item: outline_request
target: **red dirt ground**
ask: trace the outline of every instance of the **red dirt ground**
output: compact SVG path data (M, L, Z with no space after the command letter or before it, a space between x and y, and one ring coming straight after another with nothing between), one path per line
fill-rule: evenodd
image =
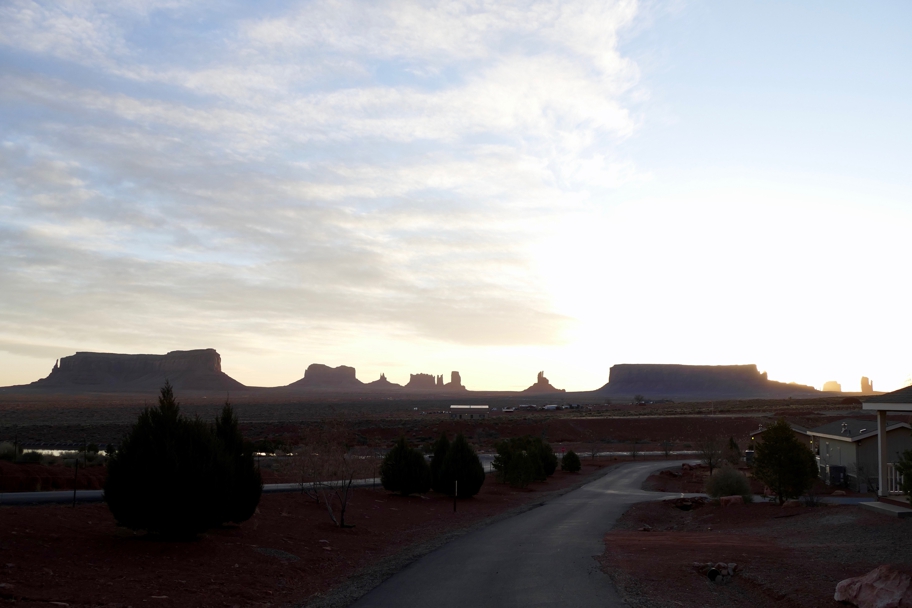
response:
M836 584L843 579L864 574L883 563L893 563L906 570L912 563L912 554L908 550L912 522L871 513L856 506L840 506L785 508L766 503L722 507L709 504L687 512L676 509L668 502L640 503L630 509L605 538L606 550L600 561L631 606L680 607L728 606L749 608L772 606L819 607L834 608L840 605L832 599ZM737 562L739 570L730 583L723 585L711 583L705 575L697 572L692 563ZM647 525L652 527L652 531L639 531Z
M542 500L547 493L569 487L604 469L609 462L584 463L583 475L558 472L548 481L520 491L497 483L490 476L477 497L460 501L454 514L450 498L437 496L401 498L378 489L356 490L345 519L357 527L343 530L332 525L324 507L299 494L264 494L257 515L240 526L213 530L193 542L163 542L117 527L105 505L0 507L0 597L21 606L47 606L49 602L60 602L73 607L176 606L283 606L298 603L346 582L356 572L415 544L470 525L523 504Z
M25 492L73 489L74 479L74 468L60 465L51 466L40 464L17 464L6 461L0 461L0 492ZM84 468L80 466L77 472L78 477L75 481L77 489L102 489L106 475L106 466L91 466Z

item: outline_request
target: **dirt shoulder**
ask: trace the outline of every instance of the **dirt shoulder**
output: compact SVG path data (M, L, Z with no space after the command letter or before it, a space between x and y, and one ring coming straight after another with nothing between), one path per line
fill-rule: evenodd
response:
M310 603L321 606L344 606L408 563L459 534L535 506L557 493L565 492L607 471L610 462L585 463L583 474L556 473L549 481L518 490L496 483L490 475L478 496L458 503L456 514L450 498L433 495L403 498L377 489L357 490L345 518L357 527L343 530L332 525L323 506L299 494L265 494L255 517L240 526L213 530L194 542L162 542L117 527L105 504L78 505L75 509L63 506L0 507L0 600L14 600L17 606L44 606L57 601L73 607L142 605L152 603L164 606L296 606Z
M912 567L912 554L908 550L912 521L896 519L868 512L856 506L835 506L784 508L767 503L723 507L707 504L687 512L677 509L669 501L637 504L625 513L605 539L605 553L599 558L603 570L612 578L623 597L633 607L683 607L728 606L739 607L792 606L804 608L840 606L832 598L838 581L865 573L882 564L891 563L904 568ZM726 584L715 584L693 567L694 562L737 562L738 573Z

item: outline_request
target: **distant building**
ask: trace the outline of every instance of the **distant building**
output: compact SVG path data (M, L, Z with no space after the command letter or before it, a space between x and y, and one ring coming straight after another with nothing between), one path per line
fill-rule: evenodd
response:
M828 381L824 383L822 391L826 392L842 392L841 385L836 381Z
M449 409L450 418L462 420L467 419L471 420L476 419L485 419L490 409L488 405L451 405Z

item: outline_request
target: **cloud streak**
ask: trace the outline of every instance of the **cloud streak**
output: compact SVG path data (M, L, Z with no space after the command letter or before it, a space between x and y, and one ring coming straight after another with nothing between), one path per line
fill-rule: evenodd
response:
M614 158L613 147L636 131L638 120L628 101L639 72L617 49L617 37L637 16L634 2L296 3L273 5L261 15L251 6L140 2L11 2L0 9L0 130L0 277L6 294L0 303L0 341L20 353L44 353L59 344L130 349L179 347L189 341L227 348L260 348L248 336L316 338L337 331L346 335L367 328L457 345L559 344L570 319L556 312L527 253L555 218L586 205L591 189L615 186L638 176L634 165Z

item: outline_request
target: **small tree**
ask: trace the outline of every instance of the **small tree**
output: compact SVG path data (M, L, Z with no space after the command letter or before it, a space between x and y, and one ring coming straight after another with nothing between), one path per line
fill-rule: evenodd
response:
M385 490L399 493L403 496L430 491L431 484L431 470L421 452L408 446L405 437L401 437L383 460L381 467L381 482Z
M448 495L453 495L458 484L458 492L457 497L462 498L472 497L480 491L485 479L485 474L483 466L475 451L462 434L458 434L452 443L444 459L440 473L440 478L442 486Z
M432 489L436 492L446 494L448 489L444 487L441 472L445 458L451 446L450 442L445 432L441 432L440 436L435 442L432 447L432 459L430 465L432 484Z
M709 469L710 476L714 469L721 465L723 458L722 442L717 436L706 436L697 445L697 450L702 464L706 465Z
M578 473L581 469L581 462L579 456L574 451L570 450L561 458L561 470L572 473Z
M813 452L802 442L797 439L788 423L781 419L766 429L756 447L753 462L753 476L768 486L776 494L779 504L783 504L786 499L797 498L809 489L818 475L818 470Z

